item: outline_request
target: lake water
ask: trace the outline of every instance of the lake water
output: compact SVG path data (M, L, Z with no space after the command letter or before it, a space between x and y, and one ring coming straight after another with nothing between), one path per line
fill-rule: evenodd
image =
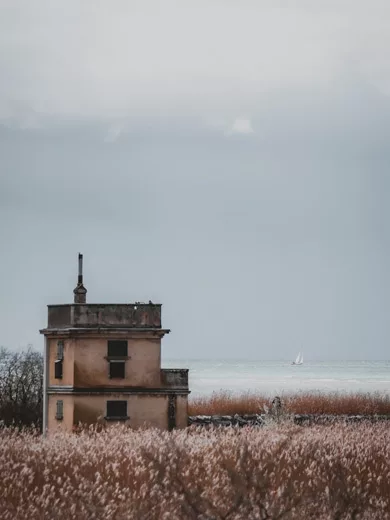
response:
M251 361L169 360L163 362L163 368L189 368L189 380L191 396L208 395L215 391L224 390L235 392L256 391L269 395L283 394L283 392L315 391L328 392L381 392L390 393L390 361L305 362L302 366L292 366L291 362L275 361Z

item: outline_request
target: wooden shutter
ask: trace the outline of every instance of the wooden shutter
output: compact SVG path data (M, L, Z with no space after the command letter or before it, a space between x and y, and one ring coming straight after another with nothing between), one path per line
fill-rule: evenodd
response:
M57 360L62 360L64 356L64 341L61 340L57 342Z
M57 400L56 405L56 419L58 420L62 420L63 418L63 400Z

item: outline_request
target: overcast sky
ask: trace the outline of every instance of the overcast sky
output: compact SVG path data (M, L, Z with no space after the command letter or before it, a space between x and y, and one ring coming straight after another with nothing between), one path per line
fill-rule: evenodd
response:
M163 303L163 325L173 330L163 341L164 358L216 358L293 359L303 349L306 359L389 359L390 339L390 171L390 5L389 1L307 0L82 1L0 0L0 237L1 249L0 294L0 344L15 349L30 343L40 349L43 342L37 330L46 325L47 303L71 303L77 276L77 253L83 252L88 301L97 303L151 301Z

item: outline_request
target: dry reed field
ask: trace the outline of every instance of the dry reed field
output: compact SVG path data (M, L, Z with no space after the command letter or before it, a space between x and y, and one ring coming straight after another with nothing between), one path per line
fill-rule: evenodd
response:
M327 426L300 427L287 424L260 428L187 429L170 433L153 430L135 431L115 426L99 433L93 429L85 430L78 434L56 434L46 439L36 434L19 432L4 428L0 433L0 518L4 520L65 519L159 520L318 519L390 519L390 429L385 423L352 425L338 424Z
M361 415L390 414L390 396L386 394L374 393L359 393L352 394L337 393L304 392L295 394L285 394L281 396L285 411L289 413L302 414ZM264 406L270 406L269 396L249 392L238 394L234 394L228 391L220 391L208 396L189 399L189 415L222 415L245 414L258 414L264 412Z

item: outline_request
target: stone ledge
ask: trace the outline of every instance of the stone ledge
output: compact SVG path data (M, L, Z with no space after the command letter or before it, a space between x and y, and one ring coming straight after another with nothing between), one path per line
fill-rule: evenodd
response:
M59 386L49 386L46 392L50 395L68 394L73 395L98 395L121 394L159 395L188 395L190 392L188 388L149 387L113 386L91 387L81 387L63 386L57 385Z
M373 422L385 421L390 420L390 415L331 415L309 414L289 414L278 416L270 414L262 414L242 415L236 414L234 415L219 415L209 416L205 415L193 416L188 416L188 425L207 426L211 425L216 426L264 426L267 422L281 420L289 419L296 424L329 424L333 422L338 422L357 423L366 421Z

